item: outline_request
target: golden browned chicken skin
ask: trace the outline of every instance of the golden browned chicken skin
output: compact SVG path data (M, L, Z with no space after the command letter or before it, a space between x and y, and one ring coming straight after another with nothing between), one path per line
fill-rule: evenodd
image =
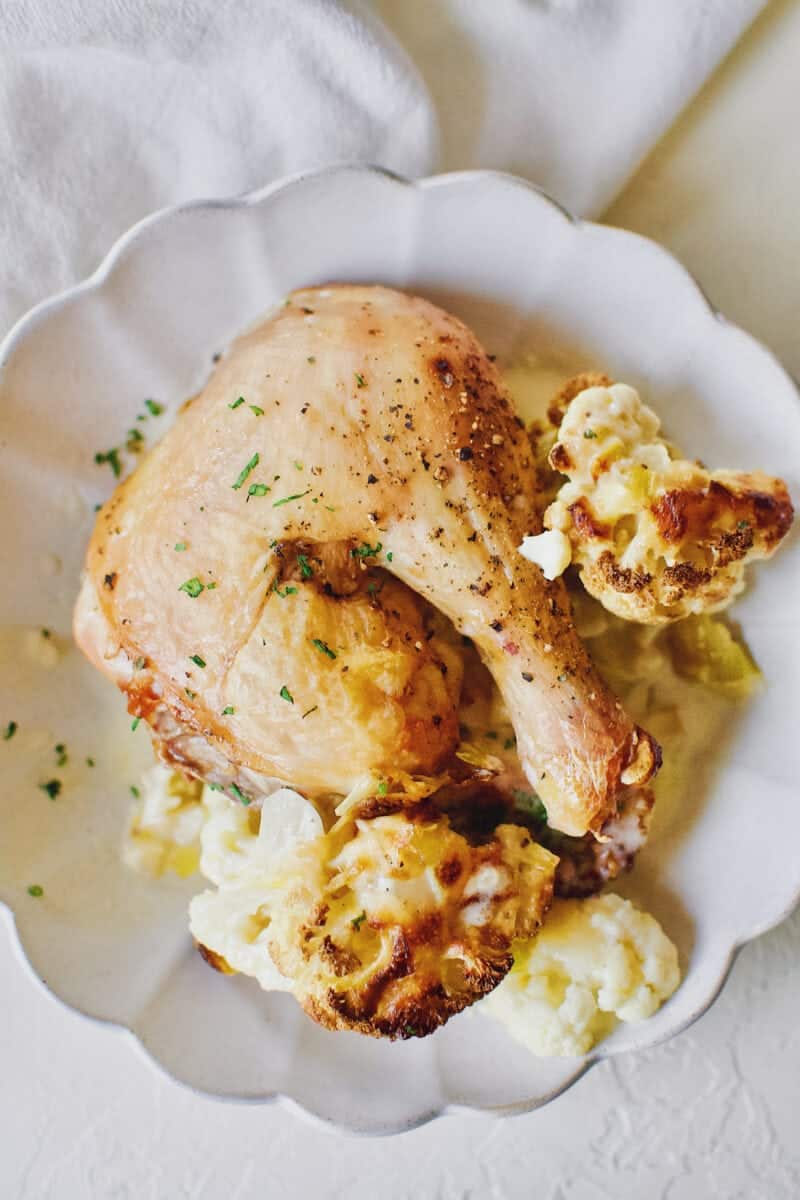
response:
M371 648L377 631L399 650L408 620L425 627L422 613L393 622L377 589L393 575L450 618L459 632L474 640L508 706L524 770L547 806L550 824L572 835L599 830L614 814L623 787L645 782L657 765L658 747L636 727L596 673L573 627L566 592L515 551L523 536L539 528L531 450L496 370L471 332L458 320L430 303L386 288L347 285L295 291L280 311L234 344L198 397L185 407L173 428L102 509L88 550L86 586L76 613L76 637L88 655L128 692L131 710L144 715L166 740L188 742L182 761L190 767L203 746L247 771L278 776L309 792L348 790L365 764L348 735L363 727L346 719L335 739L350 657ZM393 700L400 709L372 742L395 763L398 733L421 717L414 690L432 704L442 734L418 739L425 749L414 762L414 736L403 743L416 770L434 770L452 742L457 687L433 687L430 668L450 667L443 644L430 648L423 634L413 642L420 664ZM375 586L337 597L334 560L369 574ZM343 614L355 595L361 607L350 623L328 620L331 605Z

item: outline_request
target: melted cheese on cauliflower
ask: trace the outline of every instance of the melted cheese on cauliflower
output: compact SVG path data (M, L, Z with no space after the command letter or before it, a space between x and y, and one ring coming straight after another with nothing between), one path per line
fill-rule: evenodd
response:
M657 624L722 608L743 589L745 563L771 555L791 525L793 511L784 482L762 474L707 470L701 464L681 457L660 435L660 420L631 387L619 384L587 386L568 401L549 460L551 467L569 477L545 512L544 525L569 537L583 586L609 610L628 620Z
M538 1056L575 1056L585 1054L620 1022L640 1021L654 1014L681 982L676 948L652 916L635 908L633 904L611 893L584 900L555 900L543 930L534 938L514 945L515 967L497 989L482 1002L481 1010L504 1023L513 1036Z

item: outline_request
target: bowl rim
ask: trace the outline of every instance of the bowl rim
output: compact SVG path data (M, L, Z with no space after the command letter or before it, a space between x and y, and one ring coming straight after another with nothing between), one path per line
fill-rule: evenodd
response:
M130 251L156 227L195 211L234 211L256 207L272 197L315 180L351 174L382 177L403 188L425 191L458 184L498 183L530 192L576 229L598 229L649 245L690 283L709 314L731 333L749 342L785 376L800 406L800 385L769 347L726 317L712 302L699 282L675 255L651 238L632 231L575 216L537 184L511 173L489 169L461 170L410 179L377 164L346 161L315 169L302 170L230 197L202 197L157 209L132 225L117 238L93 272L75 284L41 300L18 319L0 342L0 382L19 344L54 312L103 286ZM0 914L10 929L12 946L20 963L40 989L70 1013L127 1036L145 1061L162 1076L190 1092L218 1102L258 1106L277 1104L317 1127L355 1137L386 1136L406 1132L451 1115L480 1114L497 1118L523 1115L546 1105L571 1088L594 1066L618 1054L631 1053L661 1045L686 1030L708 1011L721 993L742 947L785 921L800 904L800 884L779 911L731 941L708 994L686 1015L655 1036L623 1049L605 1049L603 1042L577 1063L574 1072L544 1094L528 1100L485 1106L449 1101L383 1129L342 1124L278 1090L260 1095L212 1092L174 1075L134 1029L119 1021L92 1013L60 997L36 971L26 952L12 906L0 900Z

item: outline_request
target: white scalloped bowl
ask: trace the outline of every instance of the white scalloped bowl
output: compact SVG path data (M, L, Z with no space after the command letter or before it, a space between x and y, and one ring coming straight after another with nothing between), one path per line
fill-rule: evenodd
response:
M511 1113L542 1105L604 1056L651 1045L681 1030L708 1007L723 982L737 948L787 915L800 896L800 818L796 688L800 673L800 563L795 539L757 579L735 610L769 684L744 714L713 774L702 763L683 815L654 837L624 889L654 912L679 946L686 978L675 996L650 1021L621 1027L586 1060L537 1060L520 1049L497 1023L467 1011L429 1039L393 1044L321 1030L287 996L262 994L249 980L222 978L206 968L191 946L184 909L198 881L149 882L123 869L118 852L132 783L148 760L145 731L132 735L121 697L68 647L71 610L95 505L112 488L111 472L94 464L94 451L118 443L149 395L165 400L172 411L205 380L213 354L294 286L340 280L387 283L432 297L472 324L489 349L506 357L525 349L569 367L595 364L644 389L677 441L711 463L778 473L800 495L800 409L794 383L765 349L714 312L684 269L659 246L629 233L576 221L533 187L509 176L473 171L410 184L378 170L355 166L306 175L229 202L204 201L155 215L124 236L92 279L30 312L0 350L0 478L3 490L0 614L0 719L19 721L19 734L0 748L3 765L0 897L14 914L22 955L51 991L75 1010L130 1030L155 1062L176 1079L212 1095L262 1101L282 1096L306 1111L351 1130L386 1133L459 1108ZM12 654L12 627L50 626L64 654L48 672ZM53 803L35 785L53 773L52 744L66 741L71 755L62 795ZM45 887L39 900L26 893L33 880ZM77 768L87 754L97 759L95 770Z

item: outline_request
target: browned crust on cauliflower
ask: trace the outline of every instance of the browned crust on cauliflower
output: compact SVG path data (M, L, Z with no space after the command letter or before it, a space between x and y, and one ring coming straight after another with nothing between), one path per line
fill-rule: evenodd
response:
M783 481L756 474L732 474L728 486L711 476L705 489L672 490L664 493L650 508L664 542L680 544L689 536L714 552L719 567L744 558L754 548L763 553L770 553L789 530L793 519L793 508ZM718 523L727 516L735 524L729 529L720 529Z
M607 608L623 618L658 625L725 606L743 589L745 564L772 555L793 521L793 507L784 481L757 472L709 471L700 463L684 459L659 435L659 420L631 388L611 384L607 377L584 374L568 382L549 409L551 420L560 419L557 440L549 452L549 466L569 477L545 513L544 524L568 535L583 585Z

